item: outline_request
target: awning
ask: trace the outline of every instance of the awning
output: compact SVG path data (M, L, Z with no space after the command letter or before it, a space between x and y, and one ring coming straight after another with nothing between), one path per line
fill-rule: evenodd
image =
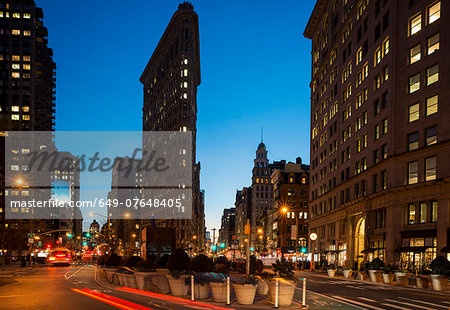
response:
M429 246L418 246L414 247L402 247L396 250L396 252L410 252L421 253L425 252L428 248L432 248Z

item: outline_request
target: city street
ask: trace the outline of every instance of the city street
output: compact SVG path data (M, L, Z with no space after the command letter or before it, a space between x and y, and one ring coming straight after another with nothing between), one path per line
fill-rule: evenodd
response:
M366 309L400 309L404 310L417 309L427 309L431 310L440 309L450 309L450 295L438 294L423 290L418 290L385 285L381 284L372 284L366 281L349 280L340 278L329 278L324 272L297 272L296 275L300 277L306 277L308 290L326 295L328 297Z

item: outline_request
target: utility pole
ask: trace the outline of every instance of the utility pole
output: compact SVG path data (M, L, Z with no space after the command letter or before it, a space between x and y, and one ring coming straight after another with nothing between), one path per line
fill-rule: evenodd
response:
M213 231L212 246L211 247L215 245L215 234L216 228L212 228L211 230ZM215 251L216 253L217 251L217 247Z
M250 250L251 234L251 230L250 221L248 218L245 227L245 231L243 232L248 235L247 239L246 248L246 275L249 275L250 273Z

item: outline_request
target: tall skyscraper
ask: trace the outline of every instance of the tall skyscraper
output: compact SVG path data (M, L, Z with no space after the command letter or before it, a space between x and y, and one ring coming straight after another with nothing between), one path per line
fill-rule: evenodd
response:
M408 1L364 0L354 1L318 0L303 34L312 41L311 117L311 143L310 230L317 232L319 237L314 246L330 262L355 267L378 256L387 263L400 263L403 268L419 268L428 265L436 255L445 255L443 248L449 244L450 236L450 184L449 145L450 133L450 105L446 104L450 95L448 86L450 35L450 7L443 1Z
M177 247L186 247L204 244L204 208L201 202L201 196L199 182L200 164L196 162L196 152L197 88L200 83L200 61L198 17L189 1L178 5L178 9L174 14L139 80L144 86L143 131L192 131L192 169L193 173L192 188L192 220L184 220L178 219L157 221L157 226L176 227L176 233Z
M48 33L43 24L43 10L35 6L34 0L23 0L7 1L1 0L0 5L0 141L0 180L1 184L0 207L0 249L8 250L13 255L24 255L28 252L26 231L35 231L46 227L48 221L31 221L5 220L4 209L5 195L9 194L5 188L5 176L14 169L13 173L20 174L24 166L10 167L5 167L4 148L6 131L49 131L54 130L55 120L55 72L56 66L52 59L52 51L48 46L47 37ZM11 194L25 195L28 190L19 189ZM43 195L50 199L50 192ZM27 181L21 179L21 183Z

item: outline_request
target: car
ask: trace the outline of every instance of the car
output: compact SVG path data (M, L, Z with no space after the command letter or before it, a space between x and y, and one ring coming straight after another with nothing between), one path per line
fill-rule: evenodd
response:
M57 265L70 265L72 261L72 256L70 250L69 250L65 248L55 248L55 249L51 251L50 255L48 257L47 262L52 265L56 266Z

